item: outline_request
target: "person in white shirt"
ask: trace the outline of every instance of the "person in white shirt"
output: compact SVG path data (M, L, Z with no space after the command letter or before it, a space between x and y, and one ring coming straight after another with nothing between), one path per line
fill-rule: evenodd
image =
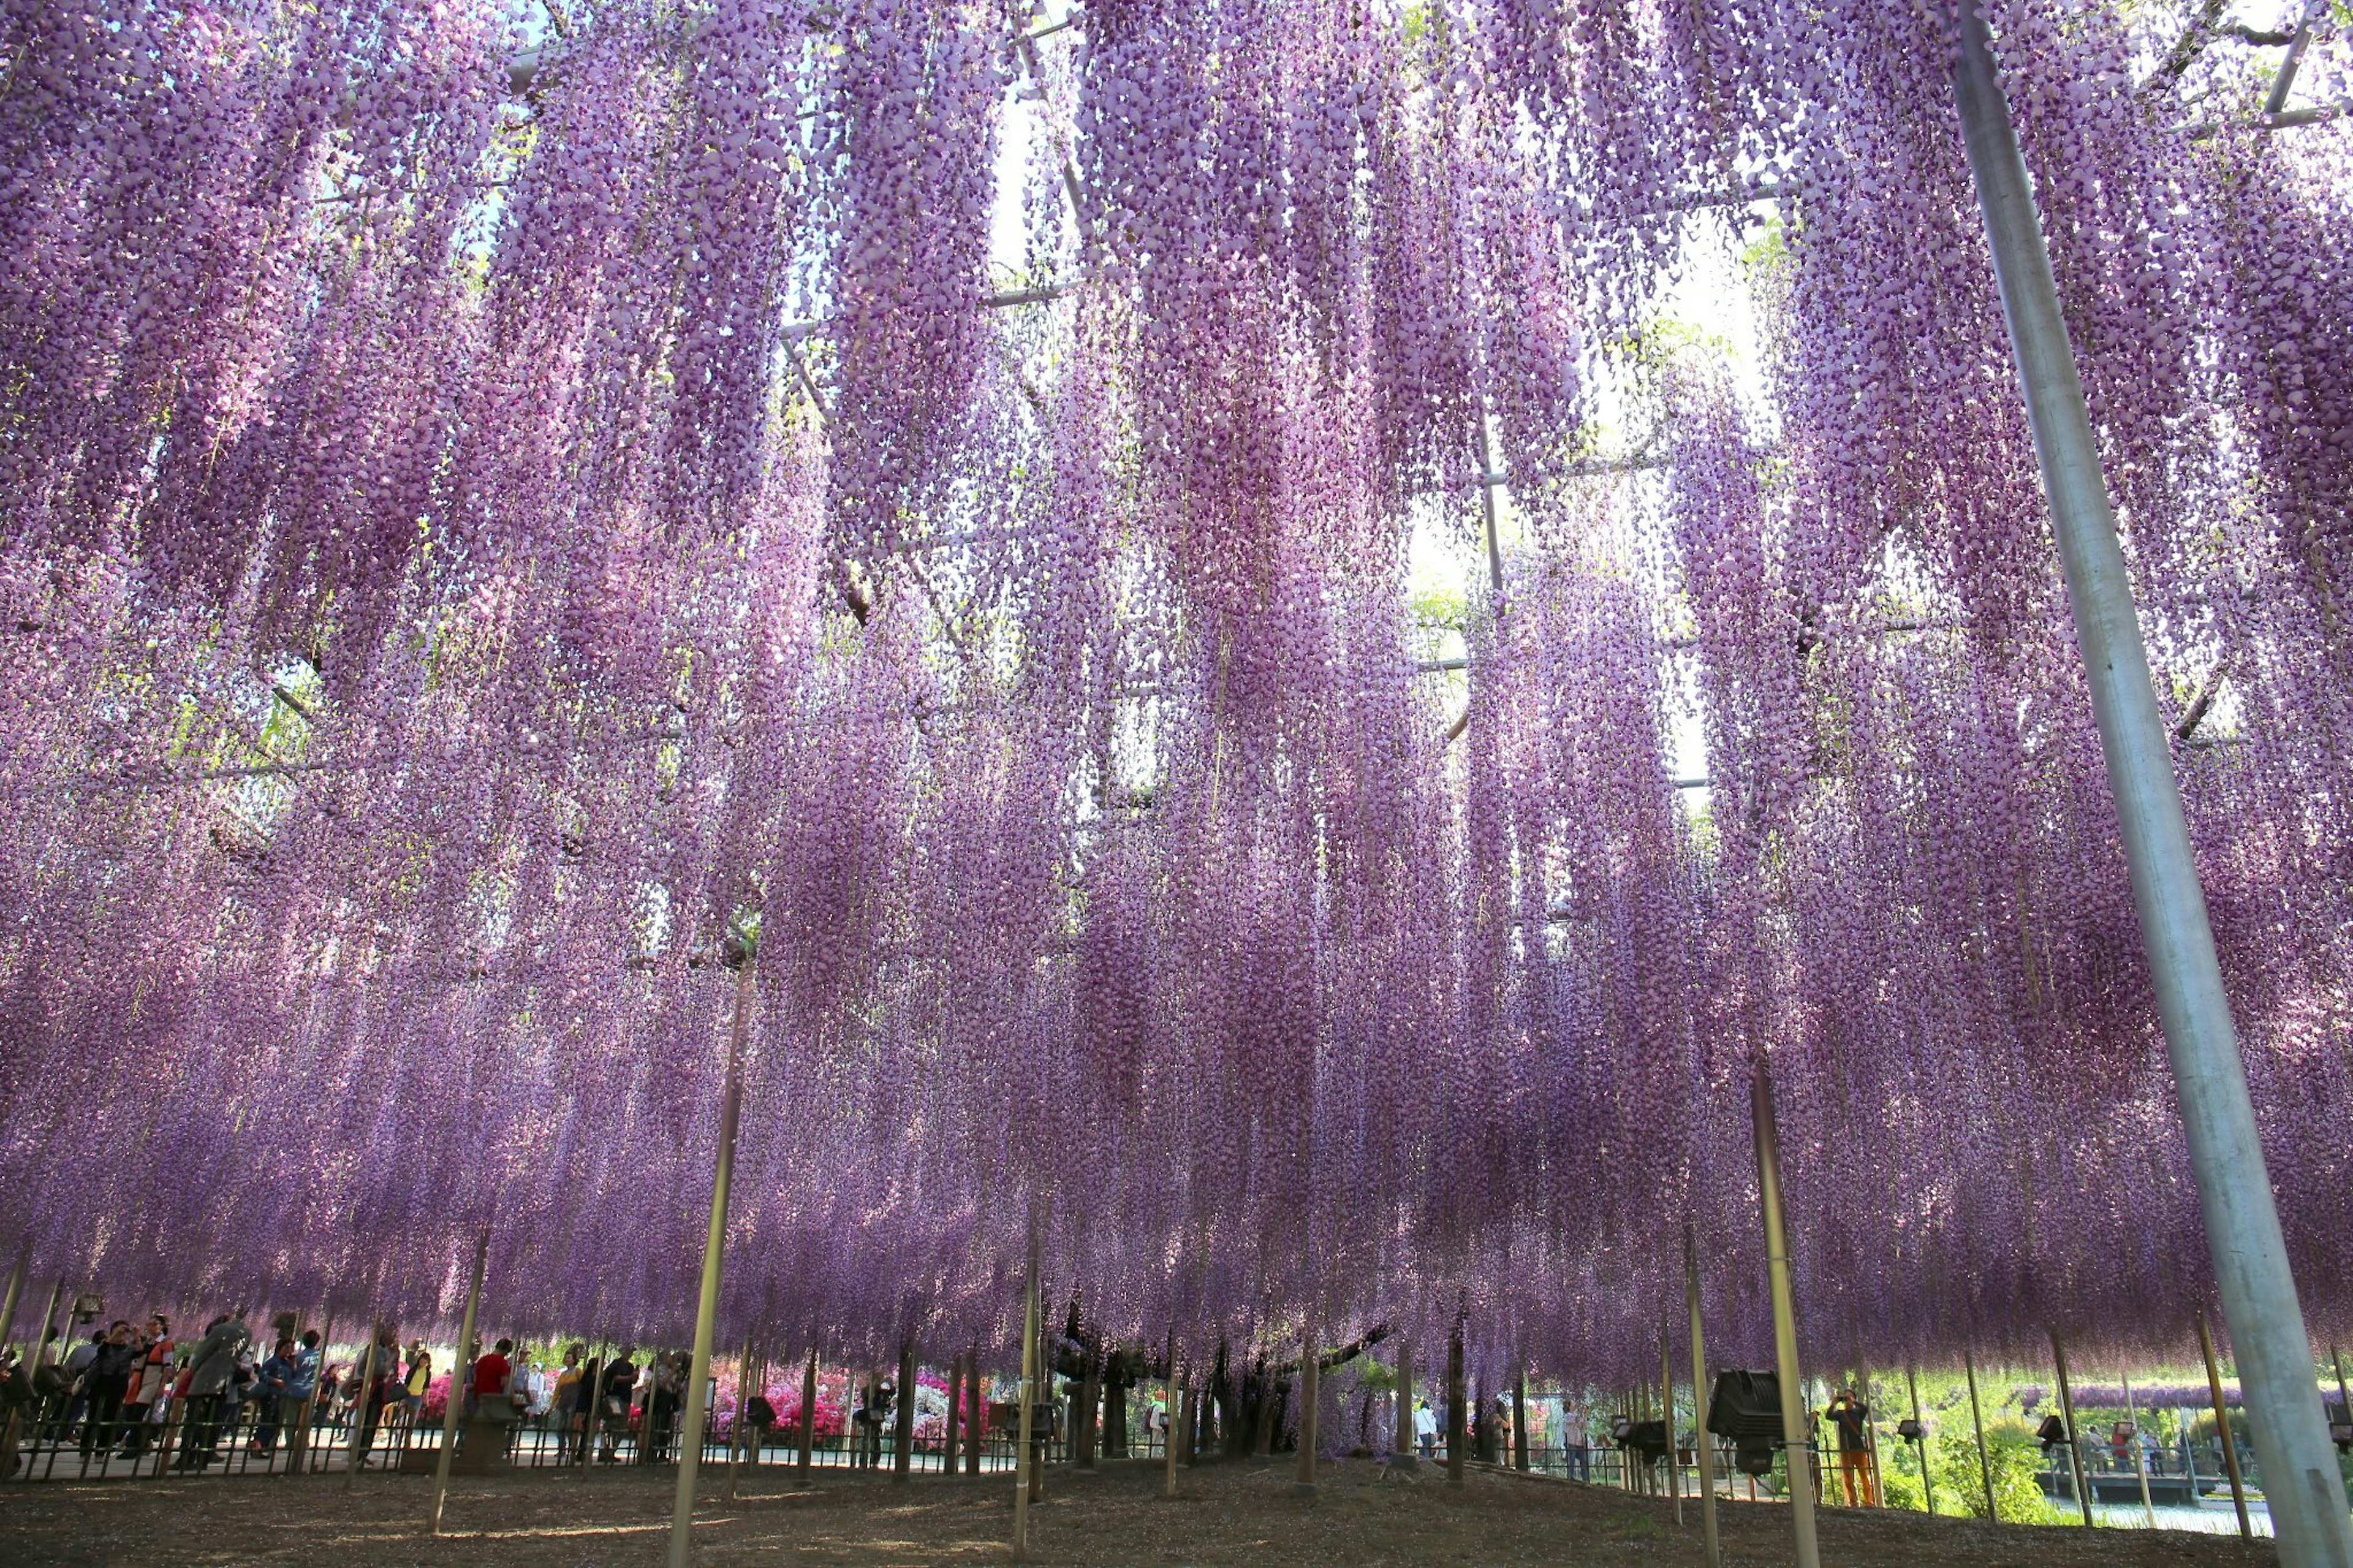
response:
M1586 1413L1580 1406L1564 1402L1561 1429L1561 1436L1566 1470L1570 1479L1589 1483L1589 1436Z
M1433 1458L1437 1433L1437 1422L1427 1400L1423 1399L1418 1402L1413 1419L1416 1446L1420 1458L1428 1461Z

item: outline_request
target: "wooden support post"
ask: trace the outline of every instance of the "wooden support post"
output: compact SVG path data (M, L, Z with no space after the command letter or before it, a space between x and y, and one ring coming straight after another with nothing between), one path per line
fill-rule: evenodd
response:
M5 1291L5 1300L0 1300L0 1345L8 1342L13 1330L15 1315L20 1301L29 1263L31 1238L28 1231L21 1241Z
M1514 1468L1525 1472L1531 1468L1530 1449L1527 1432L1526 1384L1524 1365L1516 1367L1513 1386L1513 1433L1512 1463Z
M692 1519L706 1427L705 1391L714 1348L717 1310L723 1272L727 1218L741 1112L744 1047L754 972L754 947L749 936L732 937L728 953L736 975L726 1050L718 1139L689 1373L681 1394L683 1406L667 1559L668 1568L688 1568L692 1557Z
M1033 1454L1029 1475L1029 1494L1033 1506L1044 1500L1045 1458L1050 1448L1051 1434L1050 1415L1055 1408L1053 1385L1057 1375L1056 1359L1048 1352L1047 1340L1050 1331L1043 1316L1043 1293L1041 1285L1039 1294L1039 1313L1036 1331L1031 1336L1035 1348L1037 1373L1035 1400L1050 1411L1050 1423L1047 1430L1032 1434L1037 1451Z
M1768 1267L1768 1277L1797 1568L1820 1568L1820 1562L1815 1525L1811 1441L1803 1398L1794 1318L1794 1300L1778 1155L1778 1125L1768 1068L1761 1058L1757 1064L1752 1087L1752 1117Z
M1707 1425L1710 1389L1702 1325L1702 1300L1696 1259L1694 1229L1687 1224L1684 1230L1686 1301L1694 1389L1695 1423L1695 1457L1698 1467L1704 1556L1707 1568L1723 1568L1712 1450Z
M943 1459L942 1473L946 1478L957 1474L962 1407L965 1395L962 1352L952 1356L948 1373L947 1406L943 1430L942 1447Z
M1672 1502L1676 1524L1680 1529L1683 1521L1677 1460L1678 1457L1674 1415L1672 1367L1669 1335L1662 1331L1661 1338L1662 1370L1662 1421L1665 1445L1666 1488Z
M968 1395L966 1411L965 1474L973 1478L981 1475L986 1433L986 1410L977 1342L967 1350L965 1358Z
M895 1410L893 1470L893 1481L905 1482L912 1473L914 1425L914 1406L917 1370L915 1345L911 1335L902 1342L898 1372L898 1397Z
M2155 1531L2158 1525L2148 1483L2145 1448L2139 1439L2137 1414L2135 1410L2128 1375L2120 1373L2120 1383L2128 1423L2133 1428L2132 1444L2135 1465L2147 1529Z
M1990 1521L1999 1522L1999 1514L1973 1361L1965 1351L1964 1364L1970 1401L1988 1518Z
M1932 1518L1936 1516L1933 1475L1930 1461L1926 1430L1917 1388L1916 1370L1907 1367L1907 1378L1914 1425L1922 1434L1916 1440L1926 1510Z
M2073 1478L2084 1526L2088 1529L2094 1526L2091 1495L2082 1460L2080 1439L2072 1395L2072 1386L2063 1347L2054 1329L2049 1332L2052 1348Z
M1012 1554L1016 1562L1026 1561L1029 1549L1029 1521L1032 1472L1038 1468L1032 1450L1034 1411L1039 1355L1039 1310L1037 1249L1033 1239L1026 1289L1016 1457L1017 1483Z
M730 1436L730 1459L726 1492L727 1500L733 1503L737 1499L744 1453L747 1447L759 1441L759 1435L748 1421L748 1406L754 1391L753 1370L753 1342L748 1331L744 1340L739 1366L737 1396Z
M459 1342L451 1365L443 1424L442 1444L436 1461L435 1480L428 1534L438 1537L441 1531L452 1460L457 1442L459 1414L471 1383L472 1367L469 1359L476 1335L480 1297L484 1275L489 1236L486 1230L479 1236L461 1326Z
M1293 1495L1310 1499L1316 1494L1320 1407L1320 1352L1317 1341L1315 1313L1310 1307L1303 1331L1301 1368L1294 1385L1299 1394L1298 1453Z
M2202 1309L2196 1315L2201 1352L2209 1381L2210 1394L2242 1539L2254 1539L2246 1501L2245 1489L2234 1434L2229 1421L2211 1328Z
M1419 1463L1417 1427L1413 1405L1413 1363L1410 1341L1401 1341L1398 1349L1396 1373L1396 1398L1392 1460L1393 1465L1409 1469L1417 1468Z
M1176 1376L1172 1362L1166 1381L1164 1425L1164 1499L1173 1499L1176 1496L1176 1471L1180 1428L1183 1421L1183 1384Z
M364 1464L370 1431L367 1420L368 1402L375 1379L375 1368L380 1329L372 1323L366 1330L367 1338L362 1360L358 1391L352 1408L352 1427L347 1454L346 1490L355 1490L358 1474ZM457 1385L453 1377L452 1389L454 1398Z
M1465 1374L1462 1323L1459 1314L1450 1340L1447 1375L1447 1478L1450 1485L1460 1486L1466 1480L1465 1450L1468 1439L1468 1425L1464 1407Z
M807 1357L802 1387L800 1432L796 1464L796 1475L805 1479L809 1475L813 1460L815 1436L814 1428L817 1415L818 1356L813 1347Z

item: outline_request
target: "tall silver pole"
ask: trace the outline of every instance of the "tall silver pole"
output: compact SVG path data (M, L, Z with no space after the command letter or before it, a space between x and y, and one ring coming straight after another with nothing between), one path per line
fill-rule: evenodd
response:
M709 1379L715 1331L715 1313L722 1279L727 1215L742 1099L742 1057L754 969L754 954L747 941L736 971L735 996L730 1028L719 1137L683 1420L667 1561L669 1568L688 1568L692 1553L692 1513L706 1426L705 1385Z
M2267 1495L2285 1568L2353 1568L2353 1523L2314 1392L2314 1363L2265 1163L2126 567L2047 251L1984 23L1971 0L1960 0L1954 79L1957 104L2075 622L2222 1305L2231 1326L2248 1408L2263 1431Z
M441 1447L437 1457L429 1534L438 1537L441 1529L460 1412L471 1385L473 1352L480 1291L484 1275L489 1232L483 1231L478 1240L458 1345L454 1353L446 1398Z

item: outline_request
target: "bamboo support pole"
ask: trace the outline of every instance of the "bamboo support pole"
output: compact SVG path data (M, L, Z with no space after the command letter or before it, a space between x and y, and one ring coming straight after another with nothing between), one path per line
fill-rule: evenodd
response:
M1752 1122L1759 1177L1759 1195L1766 1239L1779 1394L1797 1568L1820 1568L1820 1562L1815 1521L1810 1438L1807 1422L1794 1318L1794 1296L1781 1188L1777 1119L1768 1068L1760 1058L1752 1083Z
M1707 1424L1710 1385L1703 1331L1701 1294L1694 1227L1686 1224L1684 1231L1685 1290L1694 1393L1695 1456L1698 1470L1704 1556L1707 1568L1721 1568L1722 1561L1714 1461Z
M2253 1536L2235 1436L2229 1422L2211 1329L2202 1309L2197 1315L2197 1325L2202 1355L2209 1380L2210 1394L2242 1539L2253 1540Z
M441 1531L452 1461L457 1442L459 1414L471 1382L471 1367L469 1361L476 1337L480 1299L484 1276L489 1236L487 1229L478 1236L465 1310L462 1316L459 1340L450 1371L446 1399L441 1446L436 1460L435 1479L428 1533L438 1538Z
M2091 1495L2082 1458L2079 1430L2072 1397L2072 1388L2064 1349L2053 1329L2050 1335L2053 1352L2068 1452L2083 1523L2087 1529L2094 1526Z
M1990 1521L2000 1522L1989 1458L1973 1363L1969 1355L1965 1351L1964 1363L1974 1425L1988 1518Z

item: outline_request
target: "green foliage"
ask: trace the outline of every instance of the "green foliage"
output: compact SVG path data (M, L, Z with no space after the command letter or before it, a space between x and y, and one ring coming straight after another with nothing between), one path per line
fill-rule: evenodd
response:
M1988 1424L1986 1437L1993 1480L1994 1501L2002 1523L2080 1524L2080 1515L2062 1511L2043 1494L2038 1479L2040 1449L2032 1430L2021 1420L2000 1419ZM1986 1516L1985 1468L1980 1465L1973 1429L1966 1418L1943 1422L1931 1437L1939 1511L1946 1510L1948 1497L1956 1511L1973 1518Z

